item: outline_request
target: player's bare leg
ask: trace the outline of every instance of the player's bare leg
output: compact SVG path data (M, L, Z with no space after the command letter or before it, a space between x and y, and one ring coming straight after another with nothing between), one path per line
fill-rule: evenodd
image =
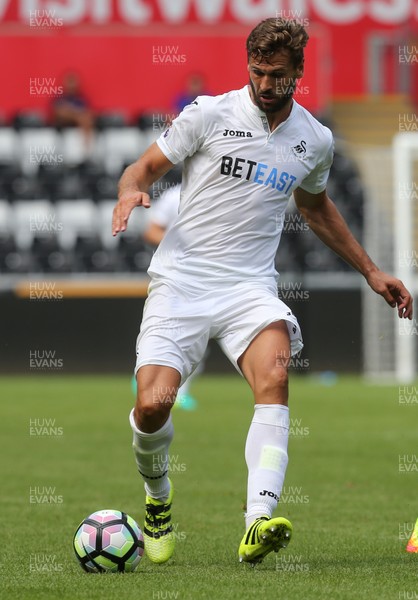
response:
M175 369L171 367L158 365L147 365L140 368L137 373L137 397L134 412L135 422L141 431L148 433L153 433L162 427L169 417L170 411L175 401L180 382L180 373Z
M173 494L173 488L168 476L168 450L173 437L173 428L170 411L175 401L180 381L179 371L170 367L155 365L146 365L139 369L137 375L137 402L130 416L130 421L133 432L133 447L138 470L144 480L146 493L146 510L144 532L145 549L149 558L158 564L166 561L173 555L175 541L171 523L171 506Z
M282 490L288 460L287 451L289 426L288 399L288 366L290 359L290 341L287 326L283 320L270 325L257 335L240 359L238 363L254 394L255 410L246 443L245 455L248 469L247 509L246 516L246 532L239 548L239 559L254 564L259 562L270 552L287 546L292 532L292 527L289 521L281 517L271 518L276 507Z

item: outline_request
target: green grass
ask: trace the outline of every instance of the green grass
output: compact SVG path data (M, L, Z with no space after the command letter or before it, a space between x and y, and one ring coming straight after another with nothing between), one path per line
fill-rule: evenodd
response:
M237 563L237 548L244 531L242 513L246 484L246 468L243 454L246 435L252 414L251 392L243 380L237 377L200 377L192 389L200 404L196 412L174 411L175 439L172 448L173 479L176 490L174 513L178 542L174 558L167 565L153 565L145 556L135 574L85 574L78 565L72 551L72 536L81 519L97 509L120 508L143 524L143 493L132 455L128 413L133 402L128 377L98 377L30 376L0 378L2 405L0 446L1 482L2 551L0 559L0 596L9 599L123 600L128 598L164 600L237 599L393 599L418 597L418 555L407 554L400 531L412 524L418 515L416 496L418 472L399 473L399 455L417 455L416 426L418 419L418 405L399 405L397 387L370 386L355 378L342 378L333 386L322 385L319 379L300 377L291 379L291 418L296 435L290 439L290 460L285 484L289 500L277 511L294 523L294 537L286 552L271 555L255 569ZM55 437L30 435L30 419L51 419L64 433ZM30 487L54 487L55 504L30 503Z

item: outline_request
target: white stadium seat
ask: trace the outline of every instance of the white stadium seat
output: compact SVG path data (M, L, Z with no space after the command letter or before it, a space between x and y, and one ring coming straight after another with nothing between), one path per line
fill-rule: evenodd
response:
M101 159L108 174L113 175L120 175L125 164L133 162L144 152L147 146L147 140L146 135L135 127L127 127L123 128L109 128L101 133L98 145L100 149Z
M148 147L154 143L160 136L162 133L166 128L164 125L164 128L150 129L147 130L145 134L146 136L146 147Z
M89 159L94 159L96 154L96 147L95 149L96 140L94 132L91 142L92 146L89 150L86 142L86 138L83 132L80 128L75 127L62 130L62 151L65 164L70 165L78 165Z
M112 199L108 200L104 200L100 201L97 207L98 213L98 233L104 248L109 249L113 249L119 245L120 235L114 237L111 230L113 210L116 203L116 199Z
M57 234L60 246L65 250L74 248L78 236L87 237L97 234L97 208L91 199L79 199L77 200L62 200L56 203L56 213L57 221L62 224L61 230Z
M57 164L61 164L63 160L61 149L60 137L56 130L52 128L46 127L44 128L34 128L22 129L19 134L19 159L22 170L26 175L31 175L37 173L40 164L43 163L51 165Z
M19 137L13 128L9 127L0 127L0 164L12 164L16 162L19 154Z
M12 212L11 216L16 246L22 250L26 250L30 248L35 237L48 237L56 234L57 222L53 205L47 200L32 200L26 201L15 201L12 206Z
M130 216L128 226L126 232L123 233L124 236L133 238L137 238L141 237L148 226L151 218L152 214L149 209L145 209L142 207L138 207L133 210Z

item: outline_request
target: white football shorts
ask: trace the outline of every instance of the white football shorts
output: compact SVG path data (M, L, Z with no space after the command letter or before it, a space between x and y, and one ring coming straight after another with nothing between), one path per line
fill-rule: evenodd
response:
M237 361L257 334L272 322L284 320L288 328L291 345L291 355L297 354L303 347L302 337L298 321L286 304L279 299L275 282L242 282L226 285L222 283L211 288L197 287L194 283L176 282L169 280L154 279L149 286L149 294L145 303L142 322L137 341L137 358L135 373L141 366L153 364L172 367L180 373L182 384L199 364L204 355L209 339L215 339L223 351L242 376Z

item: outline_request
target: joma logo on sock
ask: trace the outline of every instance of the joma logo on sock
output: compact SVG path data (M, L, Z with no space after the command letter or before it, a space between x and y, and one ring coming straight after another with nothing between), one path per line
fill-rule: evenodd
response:
M267 490L264 490L258 494L264 496L268 495L268 496L273 498L278 501L279 501L279 499L278 495L272 492Z

